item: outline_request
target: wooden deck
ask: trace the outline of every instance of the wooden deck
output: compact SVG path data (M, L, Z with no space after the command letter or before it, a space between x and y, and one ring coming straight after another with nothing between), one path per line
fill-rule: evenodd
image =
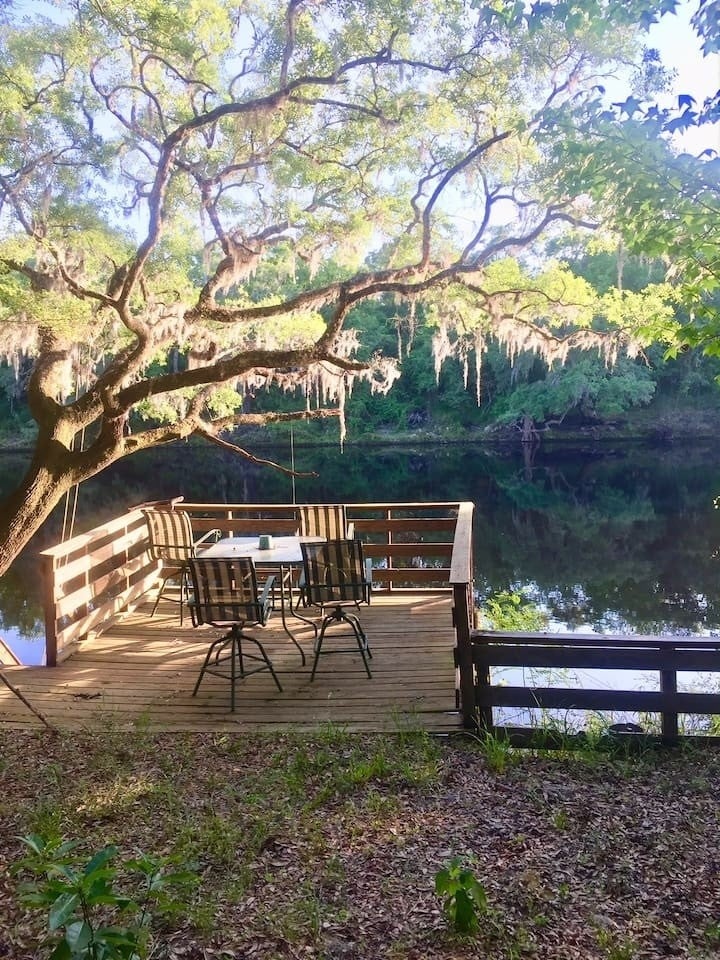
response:
M166 731L247 731L312 730L331 722L351 731L380 732L422 728L436 733L457 730L462 722L455 706L454 636L450 594L393 594L374 596L371 607L362 609L361 618L371 645L373 679L367 679L359 655L345 653L321 658L315 681L310 685L310 663L301 668L299 653L282 630L279 614L259 634L278 672L283 691L279 693L267 671L238 683L236 713L229 713L229 683L220 678L206 675L196 698L191 695L209 640L218 633L208 628L193 629L188 620L180 628L177 604L166 603L150 620L150 603L144 604L98 638L86 642L59 667L5 667L4 674L48 721L62 729L96 728L100 725ZM0 727L39 728L42 724L21 700L0 684ZM297 634L310 661L312 631L305 627Z

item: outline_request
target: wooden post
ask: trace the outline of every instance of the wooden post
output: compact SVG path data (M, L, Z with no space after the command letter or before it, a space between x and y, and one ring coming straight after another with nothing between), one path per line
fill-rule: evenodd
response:
M453 598L454 602L453 615L456 637L456 662L459 670L460 704L463 720L463 726L468 730L476 727L475 685L472 658L471 629L471 622L470 585L466 583L453 585Z
M491 684L491 680L490 667L485 663L482 668L476 670L476 682L478 695L476 699L477 715L482 729L488 732L492 732L494 728L493 711L492 705L486 703L478 704L482 691L489 691Z
M57 632L55 606L55 580L54 576L55 564L54 557L41 555L42 597L45 625L46 665L50 667L57 667Z
M472 528L473 524L473 504L468 502L459 504L454 534L450 576L453 592L453 614L456 637L456 662L460 677L460 703L464 726L469 729L477 726L476 715L475 688L471 633L473 622L474 593Z
M676 712L670 712L663 710L661 717L661 726L663 743L670 745L677 743L679 738L678 715ZM663 694L672 694L677 693L677 674L675 669L660 670L660 689Z
M387 545L392 545L393 539L392 530L388 529L386 536ZM387 568L390 569L393 564L392 557L388 554L386 557ZM387 588L390 593L393 589L393 584L392 577L390 577L387 582ZM392 518L392 509L386 509L386 520L390 521Z

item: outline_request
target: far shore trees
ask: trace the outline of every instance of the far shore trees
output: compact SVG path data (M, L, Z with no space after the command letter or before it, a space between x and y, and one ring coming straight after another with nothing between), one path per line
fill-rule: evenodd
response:
M576 347L596 346L612 356L629 345L622 307L614 325L606 323L611 308L562 267L536 268L536 245L564 225L592 228L598 224L582 183L569 187L554 174L549 143L601 107L603 76L640 61L640 31L652 6L638 0L585 0L581 3L522 5L499 2L340 0L237 4L235 0L58 0L27 15L22 4L8 5L0 18L0 357L28 375L29 406L39 431L30 470L0 508L0 575L68 489L135 451L197 435L242 449L242 428L281 419L342 416L343 399L358 376L386 391L399 371L390 357L359 361L351 309L364 300L385 294L421 303L438 324L437 357L483 350L484 337L495 336L512 352L531 347L549 361ZM272 384L301 392L296 412L249 414L244 408L244 392ZM279 280L265 297L251 297L249 280L270 268ZM595 333L597 316L614 335Z

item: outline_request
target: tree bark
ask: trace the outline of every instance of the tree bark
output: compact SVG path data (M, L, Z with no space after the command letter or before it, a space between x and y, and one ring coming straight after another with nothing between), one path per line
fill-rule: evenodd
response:
M71 466L68 462L63 466L48 459L48 463L43 463L36 457L18 488L0 502L0 577L5 573L14 559L38 530L65 493L74 485L75 481Z

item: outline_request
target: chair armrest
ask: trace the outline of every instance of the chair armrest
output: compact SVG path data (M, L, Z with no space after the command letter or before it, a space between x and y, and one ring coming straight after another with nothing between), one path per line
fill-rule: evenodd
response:
M129 505L126 509L131 510L142 510L146 508L161 507L167 507L174 509L175 505L183 501L185 497L181 495L167 499L142 501L141 503Z
M267 602L276 579L276 575L272 574L267 577L261 594L258 600L260 605L264 606Z
M219 538L220 540L221 531L216 528L206 532L206 533L194 541L193 546L196 547L208 541L212 537L215 543Z
M370 602L370 595L372 588L372 558L365 558L364 562L365 570L366 599L369 605Z

